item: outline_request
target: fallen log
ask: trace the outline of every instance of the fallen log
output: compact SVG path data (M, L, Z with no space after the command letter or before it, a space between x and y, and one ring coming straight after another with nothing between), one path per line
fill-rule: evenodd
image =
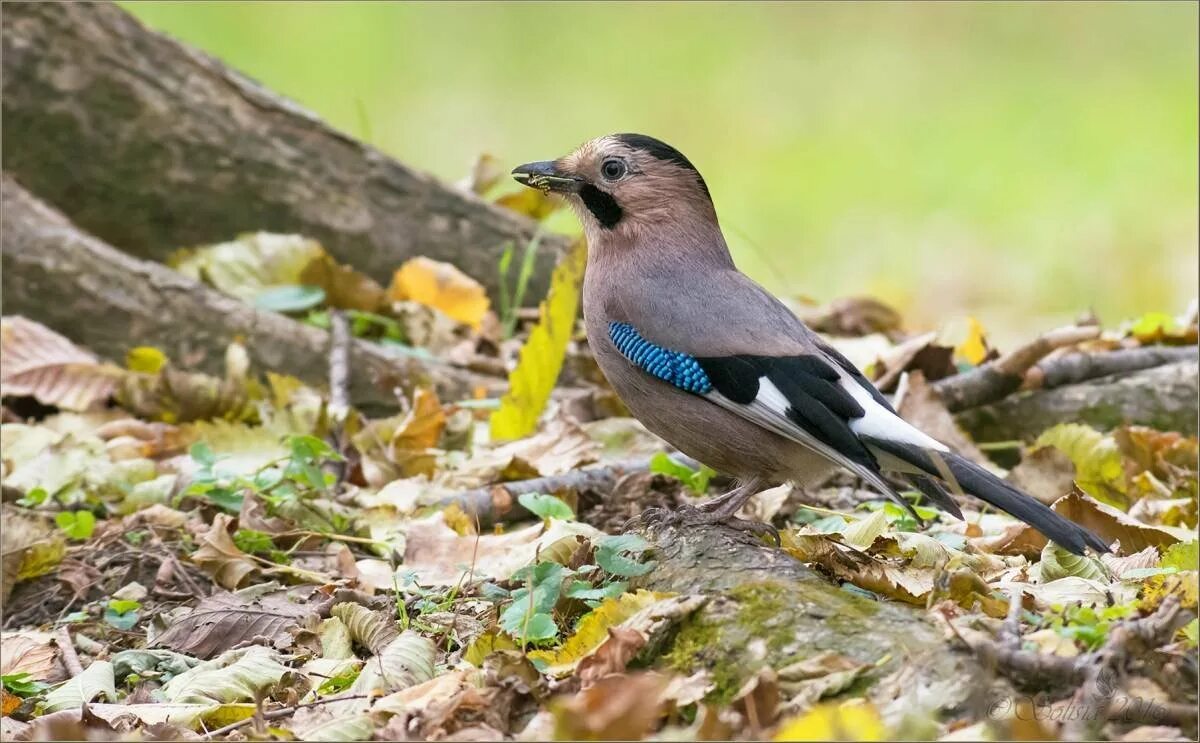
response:
M682 528L661 525L640 530L654 547L656 566L640 585L655 590L710 596L709 602L683 625L665 655L670 665L683 672L708 670L717 686L716 696L726 701L767 666L778 670L829 651L874 666L865 673L871 685L866 695L884 709L906 691L935 689L937 709L952 709L964 703L969 689L978 688L981 669L967 653L948 651L940 632L915 608L895 602L877 601L845 590L783 552L741 532L720 525Z
M221 375L226 346L237 337L243 341L255 367L288 373L320 388L327 385L330 333L277 314L257 309L151 261L138 260L79 230L59 213L43 203L5 174L2 191L4 228L0 243L0 263L5 314L23 315L44 324L99 355L120 362L130 348L142 345L156 346L178 363ZM350 345L349 382L350 400L364 409L397 407L394 390L432 383L445 399L468 398L479 383L498 383L446 365L390 355L371 343L355 339Z
M176 248L224 241L249 230L297 233L318 239L332 255L385 283L404 260L420 254L452 263L485 284L494 298L499 281L496 266L507 242L524 245L533 235L534 222L448 187L335 130L294 103L267 90L213 58L147 28L114 3L6 3L2 19L4 83L2 140L6 169L39 198L55 206L84 231L138 257L162 261ZM533 302L545 295L556 253L566 245L565 238L544 237L526 296Z
M1145 425L1160 430L1196 435L1199 363L1193 359L1050 389L1017 392L991 404L960 411L955 418L976 442L1031 440L1051 426L1065 422L1079 422L1104 430L1127 424Z

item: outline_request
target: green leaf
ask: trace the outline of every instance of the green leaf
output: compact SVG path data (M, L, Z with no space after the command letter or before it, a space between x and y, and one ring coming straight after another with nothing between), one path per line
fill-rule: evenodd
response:
M1034 444L1034 449L1048 445L1058 449L1071 459L1076 468L1075 481L1083 491L1104 503L1125 510L1128 506L1125 477L1121 452L1115 440L1083 424L1063 423L1044 431Z
M95 527L95 516L89 511L65 511L57 514L55 518L56 523L69 538L79 540L87 540L92 534Z
M1200 643L1200 620L1195 618L1186 625L1180 629L1180 633L1184 636L1188 648L1195 649Z
M554 387L562 367L567 347L574 331L587 252L586 244L581 239L559 263L552 274L550 292L541 305L538 320L521 351L518 364L509 375L509 389L502 399L500 407L490 418L490 429L493 440L517 439L532 433Z
M206 468L211 468L216 464L217 458L210 446L206 442L198 441L189 448L189 456L195 461Z
M36 681L26 672L17 673L0 676L0 682L5 690L18 696L26 697L38 694L48 689L49 685Z
M572 509L560 499L552 495L537 493L524 493L519 495L518 500L521 505L531 513L545 520L554 519L565 520L574 520L575 515Z
M620 595L626 591L627 583L618 581L606 584L599 587L594 587L586 581L574 580L567 590L565 595L569 598L587 601L599 601Z
M180 253L170 261L173 268L198 280L202 280L223 292L248 302L252 301L268 287L303 284L301 276L309 265L328 256L318 242L298 235L285 235L259 232L242 234L232 241Z
M234 544L244 552L252 554L264 554L273 551L275 547L271 536L263 532L250 529L238 529L233 536Z
M283 313L291 313L304 311L320 305L324 301L326 296L325 291L321 287L309 285L283 285L266 289L254 296L254 305L260 309Z
M676 461L663 452L659 452L651 460L649 470L656 474L660 474L680 480L691 490L698 495L704 494L715 471L703 465L697 470Z
M132 600L110 599L107 603L103 618L109 625L121 630L131 630L137 623L139 619L138 610L141 606L140 602Z
M641 556L644 552L650 549L650 544L637 535L631 533L603 538L596 547L595 557L597 564L608 573L621 577L637 577L648 573L656 566L655 562L643 563L637 559L632 559L629 555Z
M847 543L861 550L865 550L869 548L877 537L882 535L887 526L887 521L885 509L878 509L869 516L852 523L841 531Z
M524 627L523 638L525 642L536 643L557 638L558 628L550 614L538 613L531 616Z
M1200 552L1198 548L1199 542L1194 540L1189 542L1181 542L1173 545L1164 552L1160 566L1164 568L1175 568L1181 571L1196 570L1200 569Z
M1076 577L1108 583L1108 578L1107 572L1099 561L1089 557L1076 555L1052 542L1048 542L1041 552L1041 560L1039 565L1041 582L1045 583L1065 577Z
M34 508L44 503L48 498L48 493L43 487L35 487L24 496L17 501L18 505L28 508Z

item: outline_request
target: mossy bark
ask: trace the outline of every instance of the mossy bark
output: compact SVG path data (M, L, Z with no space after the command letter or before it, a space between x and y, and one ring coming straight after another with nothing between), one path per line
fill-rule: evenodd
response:
M213 58L145 27L115 3L5 2L2 20L4 69L3 132L4 167L34 194L63 211L78 227L135 256L161 261L175 248L226 241L243 232L260 230L302 234L319 240L332 255L385 283L404 259L421 254L455 264L495 293L500 281L495 266L507 243L525 244L534 233L534 222L447 186L334 129L300 106L267 90ZM542 242L526 297L535 302L545 294L557 251L566 247L566 239L549 235Z
M874 689L875 682L904 670L907 684L948 690L938 705L948 709L961 705L973 683L972 657L954 650L920 611L906 605L873 599L841 588L783 552L752 537L723 526L686 527L658 526L643 531L656 548L657 567L644 580L644 586L655 590L710 595L710 601L682 625L663 661L683 673L707 668L716 683L713 698L729 700L746 681L768 666L777 670L829 650L877 667L865 675L870 694L895 695L896 688Z

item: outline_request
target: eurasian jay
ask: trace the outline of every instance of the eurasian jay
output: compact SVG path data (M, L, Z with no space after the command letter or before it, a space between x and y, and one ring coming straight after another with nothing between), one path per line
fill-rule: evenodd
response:
M975 496L1037 528L1052 541L1079 555L1087 548L1108 551L1098 537L907 423L854 365L801 322L785 305L734 266L704 179L685 155L659 140L640 134L618 134L591 140L559 160L529 163L512 171L522 184L562 195L580 218L589 246L582 307L589 344L602 371L633 414L651 430L684 453L741 482L736 488L678 516L688 523L726 523L743 528L756 528L734 517L747 500L764 487L788 481L804 486L820 483L839 465L909 508L892 483L903 482L916 488L938 507L960 518L962 512L943 484Z

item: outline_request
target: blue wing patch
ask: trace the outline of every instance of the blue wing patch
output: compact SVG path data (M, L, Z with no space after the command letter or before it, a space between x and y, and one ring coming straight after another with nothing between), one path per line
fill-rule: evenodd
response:
M631 324L612 321L609 325L609 337L622 355L642 370L680 389L697 394L705 394L712 390L713 386L707 375L695 358L687 354L671 351L648 341L641 337Z

